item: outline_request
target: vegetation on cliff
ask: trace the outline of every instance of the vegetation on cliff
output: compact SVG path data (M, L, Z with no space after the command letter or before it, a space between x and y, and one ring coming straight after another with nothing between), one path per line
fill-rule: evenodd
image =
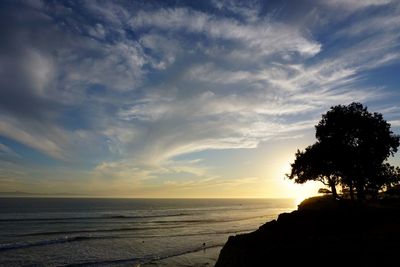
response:
M380 191L399 184L400 178L400 169L389 164L386 160L395 153L400 143L400 137L392 132L389 123L384 120L382 114L369 112L361 103L353 103L349 105L340 105L332 107L326 114L322 115L321 121L315 126L317 142L303 151L297 150L295 161L291 165L291 173L286 175L289 179L293 179L296 183L304 183L311 180L318 181L330 187L333 197L337 198L336 186L341 185L344 190L348 189L351 199L354 200L354 191L359 201L363 201L367 197L377 197Z

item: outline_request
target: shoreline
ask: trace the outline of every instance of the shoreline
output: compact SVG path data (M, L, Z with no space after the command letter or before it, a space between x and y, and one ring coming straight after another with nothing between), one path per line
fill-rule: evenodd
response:
M166 258L162 259L153 260L149 262L141 264L137 266L144 267L152 267L156 266L163 267L176 267L180 266L182 267L186 266L187 267L191 266L193 267L210 266L214 266L217 260L223 245L217 245L203 249L199 249L195 251L188 252Z

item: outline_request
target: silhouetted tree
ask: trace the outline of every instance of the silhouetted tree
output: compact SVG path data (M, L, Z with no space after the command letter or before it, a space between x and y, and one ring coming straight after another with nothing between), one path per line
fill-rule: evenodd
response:
M371 195L375 197L377 196L380 189L384 187L387 188L392 188L397 185L399 185L400 179L400 168L392 166L388 163L385 163L375 170L378 172L376 173L370 177L366 186L366 188Z
M290 179L294 179L295 182L301 184L311 180L318 181L331 188L331 192L334 198L338 197L337 196L336 186L339 182L334 163L326 156L330 153L326 149L323 144L318 142L308 147L303 151L298 150L296 154L296 159L291 165L291 173L286 176Z
M360 201L365 198L365 190L367 185L371 185L379 187L386 183L382 179L387 177L379 174L384 168L382 164L388 157L396 152L399 145L399 136L393 134L390 128L390 124L385 121L381 113L371 113L360 103L352 103L348 106L340 105L332 107L327 113L322 116L322 119L316 127L316 137L319 142L324 143L329 150L330 154L329 156L335 164L336 172L341 174L341 183L348 185L351 192L354 186L357 191L357 197Z
M334 193L332 184L341 184L349 187L352 199L354 199L354 188L356 189L357 199L361 200L365 199L365 189L378 191L383 187L393 183L399 179L397 169L385 162L387 158L395 153L400 143L400 138L390 130L390 124L385 121L381 113L370 113L361 103L352 103L348 106L342 105L334 106L324 115L316 127L316 135L317 141L314 145L310 146L303 152L297 151L295 161L292 165L292 171L288 177L298 183L303 183L309 180L318 180L330 186Z

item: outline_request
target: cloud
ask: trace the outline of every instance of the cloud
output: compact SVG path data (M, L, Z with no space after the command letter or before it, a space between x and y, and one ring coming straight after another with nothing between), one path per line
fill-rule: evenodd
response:
M218 19L207 14L185 8L177 9L161 9L155 12L145 13L141 11L132 18L118 5L87 5L88 13L103 14L104 22L92 25L84 23L77 24L73 17L66 22L68 26L78 27L70 33L63 34L61 30L62 24L54 24L48 27L54 20L46 8L42 6L34 10L24 9L27 18L47 27L45 34L52 40L59 40L48 44L41 39L31 40L30 32L35 30L40 37L45 33L37 28L28 29L19 27L14 24L11 41L20 44L15 53L25 52L26 56L7 59L16 66L11 69L13 73L22 72L26 78L22 79L23 84L16 84L7 74L2 77L11 90L5 92L9 98L12 92L18 92L12 105L3 104L9 114L8 120L2 124L2 134L58 159L71 158L75 150L70 148L75 139L85 146L92 142L86 137L108 140L107 148L110 152L124 155L129 154L129 148L138 148L144 150L143 155L161 154L160 158L167 158L176 155L206 149L253 147L260 141L242 136L242 127L249 127L252 123L243 118L258 114L251 109L250 105L262 106L261 101L256 102L257 95L241 99L237 94L217 95L209 91L187 98L181 98L181 90L186 90L180 85L176 95L171 99L154 97L154 91L118 110L118 118L127 122L112 123L112 128L106 123L111 121L114 114L102 112L97 106L107 104L112 106L122 100L117 93L112 96L112 101L89 98L85 91L92 85L99 85L116 91L129 91L143 85L143 78L146 74L146 64L162 70L174 63L177 57L181 56L183 47L188 47L187 41L173 42L159 34L145 34L138 40L132 40L120 33L120 38L112 42L104 41L108 33L118 31L113 29L128 22L135 27L155 26L162 29L178 28L185 24L185 31L205 34L208 38L242 42L237 48L243 50L250 49L270 55L283 51L296 52L304 56L311 56L318 53L319 45L303 36L301 32L279 23L256 20L250 26L230 18ZM214 68L199 74L201 65L192 67L189 76L183 76L179 83L191 82L196 76L216 85L223 83L230 85L240 82L266 82L263 78L250 71L242 70L233 71ZM73 109L78 104L96 110L95 117L90 118L98 124L91 129L69 129L56 122L65 117L65 110ZM138 145L139 136L156 128L164 136L152 135L147 138L151 145ZM225 119L235 113L244 114L239 124L231 125ZM176 137L168 123L181 125L183 137ZM72 12L61 5L57 5L56 14L63 15ZM23 92L34 100L30 106L19 94ZM128 125L136 120L147 121L148 124ZM8 47L1 50L4 56L10 55ZM36 130L41 127L52 130L46 133ZM200 130L198 124L202 124L211 130ZM161 88L166 91L174 90L171 86ZM14 109L23 105L26 110ZM144 52L145 49L152 49L150 54ZM184 113L193 117L182 118ZM15 21L16 17L9 17L10 21ZM136 132L134 140L130 132ZM187 113L191 106L194 112ZM27 39L22 42L16 37ZM28 122L28 127L21 126ZM163 144L163 139L170 144ZM177 138L182 140L175 144ZM203 90L199 85L199 93ZM95 38L88 38L85 34ZM165 121L159 119L166 117Z
M302 56L308 57L313 56L320 52L321 48L320 44L305 37L300 30L284 24L270 21L258 21L254 23L245 24L233 19L224 18L220 19L204 13L184 8L175 8L171 9L165 9L149 12L141 11L129 21L133 29L148 28L155 28L166 31L183 31L187 33L192 33L203 34L207 37L213 39L219 39L238 42L248 49L252 49L265 56L268 55L283 53L284 54L297 53Z
M400 127L400 120L393 120L388 122L390 123L392 127Z
M7 146L1 143L0 144L0 158L4 156L7 158L7 157L18 158L20 157L14 150Z
M278 138L289 138L304 130L312 128L317 119L301 121L294 125L288 123L290 117L296 114L320 114L325 109L335 104L346 103L353 101L364 101L386 97L380 88L356 87L361 74L365 69L379 67L375 59L388 52L384 49L368 57L359 57L365 51L355 44L343 52L339 50L336 57L327 59L317 60L310 64L299 61L291 56L293 51L305 55L306 47L310 47L309 56L316 56L322 50L310 48L319 43L303 36L301 30L278 22L256 19L246 23L229 18L217 18L211 15L185 8L175 8L140 12L129 22L134 29L153 28L152 37L161 36L165 31L171 36L194 33L202 35L213 40L233 41L226 53L222 53L216 43L213 59L205 62L195 62L179 70L184 73L173 82L174 86L161 86L154 90L169 92L167 97L163 94L151 92L144 100L122 108L118 114L122 119L134 123L139 120L148 129L158 129L146 138L147 147L142 150L146 158L159 162L182 154L211 149L254 148L262 141ZM232 62L232 51L242 55L243 67L225 65L220 62ZM270 61L260 59L258 63L251 66L255 55L269 55ZM296 39L306 41L296 48ZM181 85L191 84L191 90ZM286 41L285 36L290 36L292 42ZM156 49L157 43L152 42L152 49ZM253 56L246 57L250 50ZM269 30L259 30L264 26ZM205 51L212 51L209 46ZM389 60L381 62L386 65Z
M31 130L25 131L27 130L22 130L24 127L16 122L13 122L3 117L0 122L0 133L1 135L18 141L30 147L38 150L44 153L52 156L58 159L65 159L65 154L64 156L63 151L57 143L45 137L38 135L31 135ZM54 130L58 140L62 140L62 133L56 129L52 129Z
M339 9L356 10L363 9L369 7L374 7L379 6L386 5L392 2L392 0L366 0L362 1L352 0L328 0L326 1L320 1L323 3L332 7L338 8Z
M0 135L13 140L67 164L84 165L88 172L73 175L81 178L85 175L104 181L115 179L115 188L131 179L131 186L143 186L149 181L164 177L173 183L185 185L185 181L175 181L171 176L188 177L194 186L197 180L212 184L224 180L198 162L192 162L186 158L195 152L233 149L256 148L262 143L301 137L311 130L322 113L332 105L360 101L365 102L386 99L393 93L383 86L366 83L369 72L399 62L398 5L389 1L343 1L318 2L293 15L265 8L262 1L250 4L228 0L223 3L211 2L201 9L185 4L174 6L159 2L139 4L135 2L107 2L87 1L83 5L44 2L39 5L3 4L0 14L8 26L0 26L4 33L0 39L0 111ZM354 17L331 15L341 8L357 13ZM1 153L10 154L12 147L0 147ZM391 121L397 126L398 116L392 113ZM325 21L317 26L316 21Z
M92 49L80 55L70 55L66 57L65 66L65 77L70 84L99 84L115 90L131 90L136 88L141 85L143 73L142 67L147 63L147 61L138 43L134 41L126 41L113 44L92 44L96 46Z

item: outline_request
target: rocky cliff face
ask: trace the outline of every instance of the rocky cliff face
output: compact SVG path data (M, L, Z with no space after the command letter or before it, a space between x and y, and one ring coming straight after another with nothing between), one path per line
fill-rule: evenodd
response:
M281 214L278 219L267 223L254 232L230 237L221 252L215 267L246 267L269 266L287 266L292 263L298 266L315 266L319 265L338 266L400 266L400 229L400 209L392 207L354 207L345 203L335 202L334 205L301 205L298 210L291 213Z

